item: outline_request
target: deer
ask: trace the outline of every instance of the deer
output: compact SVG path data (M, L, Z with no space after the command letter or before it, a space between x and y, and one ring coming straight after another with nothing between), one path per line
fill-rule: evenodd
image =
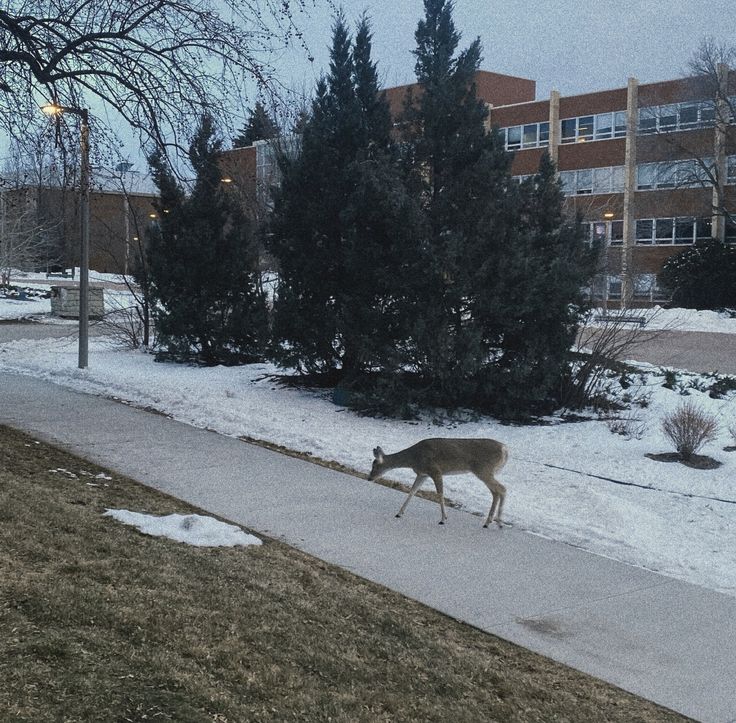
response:
M380 477L389 470L400 468L411 468L416 475L415 481L396 517L401 518L409 502L427 478L432 478L439 497L441 512L440 526L447 520L443 491L443 475L472 473L488 487L492 497L491 508L483 527L487 528L495 518L499 527L503 526L501 515L506 492L506 488L496 479L495 474L504 467L508 459L508 449L506 445L493 439L481 438L428 438L394 454L386 454L379 445L373 450L374 460L368 479L372 481Z

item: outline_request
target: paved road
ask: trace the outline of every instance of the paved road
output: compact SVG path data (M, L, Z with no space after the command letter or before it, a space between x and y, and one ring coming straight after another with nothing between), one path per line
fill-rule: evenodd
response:
M253 531L278 538L313 555L375 581L477 627L548 656L697 719L715 723L736 721L736 599L513 529L484 531L480 518L452 509L448 526L437 526L437 505L422 499L413 500L410 514L399 520L394 517L403 493L230 438L197 429L102 398L76 393L37 379L0 373L0 421L62 446L82 456L240 524Z
M736 374L736 334L644 329L637 333L637 340L618 357L623 360L629 359L705 373L718 372L724 374ZM586 329L584 333L589 334L590 330ZM593 336L600 332L593 331Z
M24 339L67 338L71 340L78 340L78 327L76 322L54 324L30 322L0 322L0 343ZM104 335L104 329L98 324L92 321L89 328L90 337Z
M691 371L709 373L714 372L736 375L736 334L682 331L663 331L655 333L652 338L633 349L631 355L634 359L660 365L686 369Z

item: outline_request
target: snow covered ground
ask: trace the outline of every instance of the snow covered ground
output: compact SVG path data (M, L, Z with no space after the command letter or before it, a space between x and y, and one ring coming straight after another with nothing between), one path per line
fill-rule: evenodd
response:
M328 391L313 392L282 387L272 379L279 371L269 364L208 368L156 363L151 355L116 349L103 339L91 340L88 370L77 369L77 340L68 338L14 341L0 345L0 369L40 377L84 392L119 398L138 405L158 409L183 422L236 437L243 436L266 441L366 472L370 469L373 447L379 444L391 453L429 436L491 437L509 444L512 457L498 477L508 488L504 517L517 527L631 564L658 571L736 596L736 452L724 449L736 444L728 429L736 427L736 395L714 400L704 390L714 379L680 372L675 390L664 388L662 370L642 364L643 377L627 392L648 397L648 405L623 415L633 417L641 438L628 439L610 431L608 421L595 420L567 423L552 418L546 426L505 426L490 418L462 420L428 416L419 422L362 417L332 403ZM719 418L719 437L701 451L723 463L717 470L698 470L653 460L644 455L674 451L661 430L662 416L686 400L694 400ZM684 329L736 333L736 320L710 312L667 310L658 314L656 323ZM487 515L491 497L482 482L469 475L447 477L444 493L467 511ZM414 480L412 472L396 470L387 476L408 484Z

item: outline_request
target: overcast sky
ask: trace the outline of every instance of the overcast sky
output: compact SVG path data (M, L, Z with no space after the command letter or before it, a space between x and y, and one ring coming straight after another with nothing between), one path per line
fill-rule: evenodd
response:
M703 38L711 35L716 41L736 48L736 0L588 0L584 2L549 0L495 2L491 0L455 0L454 21L462 36L459 48L464 48L478 35L483 47L482 69L533 79L537 82L537 99L545 99L553 88L567 95L626 86L628 76L635 76L643 83L676 78L687 74L687 62ZM423 12L423 0L333 0L304 0L317 4L306 15L296 11L293 18L303 33L307 50L296 44L272 58L281 84L297 93L311 94L318 78L328 66L334 8L341 4L352 27L365 10L371 19L374 39L373 52L384 87L414 82L414 31ZM137 168L144 168L136 142L124 129L120 132L125 141L123 155L135 160ZM243 125L247 108L255 103L255 92L239 113L234 107L232 123L235 129ZM0 161L5 154L3 139L0 134Z
M550 90L555 89L566 95L625 86L629 76L637 77L642 83L675 78L686 74L688 60L704 36L711 36L720 42L736 46L736 2L732 0L589 0L585 2L550 0L496 2L492 0L456 0L454 18L457 29L462 33L461 49L479 35L483 48L483 69L537 80L537 99L548 97ZM374 58L385 86L414 82L414 33L419 19L423 14L423 0L346 0L342 5L352 25L365 9L372 20L374 36ZM285 54L279 61L280 76L287 85L311 90L321 71L327 67L330 38L331 11L324 0L317 0L321 7L310 11L311 18L298 18L315 61L311 65L298 50Z

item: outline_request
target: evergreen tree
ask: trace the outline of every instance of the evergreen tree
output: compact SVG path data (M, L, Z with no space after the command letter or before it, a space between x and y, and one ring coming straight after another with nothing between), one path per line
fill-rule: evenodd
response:
M238 148L252 145L255 141L272 139L277 137L279 133L278 127L275 121L260 101L257 101L254 107L251 111L245 126L239 130L238 134L233 140L233 147Z
M508 192L510 160L496 134L484 131L486 112L475 91L474 76L480 62L480 45L478 40L456 55L459 38L452 20L452 3L445 0L425 0L425 17L417 27L416 72L421 91L407 108L410 148L407 164L411 187L420 200L427 219L427 233L423 297L425 314L417 320L415 334L417 361L427 382L427 402L451 406L478 401L480 373L501 337L493 304L495 297L486 290L495 285L501 260L514 225L513 195Z
M667 259L658 276L658 284L672 293L672 303L686 308L705 309L736 308L736 248L713 239L696 243L693 247Z
M318 83L313 109L304 127L300 155L294 159L282 159L282 183L276 197L270 246L280 265L280 283L275 309L274 334L277 341L275 356L283 364L296 367L303 372L326 374L330 381L355 388L363 383L369 371L383 370L395 363L397 341L406 337L397 299L404 268L412 259L412 235L418 221L414 204L404 191L390 144L390 120L385 100L380 97L375 66L370 59L371 42L367 19L361 20L353 49L343 16L338 16L334 24L329 75Z
M161 196L157 205L160 221L149 232L148 260L154 295L160 308L157 318L158 338L170 358L179 360L192 359L207 364L249 362L261 358L267 335L266 301L258 288L254 260L249 252L247 224L235 199L223 189L218 159L222 144L216 137L212 118L204 115L190 146L188 157L197 176L190 194L185 193L159 153L148 159Z
M590 268L576 224L564 223L562 213L563 196L550 158L543 157L539 174L521 188L510 177L510 155L504 151L499 134L485 131L486 109L475 93L474 77L480 63L481 51L478 39L462 52L456 53L460 37L452 21L453 4L448 0L424 0L425 17L417 27L416 72L421 91L406 103L410 145L406 163L412 190L420 198L427 220L428 233L424 263L423 313L415 322L416 361L426 382L423 402L448 406L466 405L509 416L553 409L558 396L578 318L577 309L582 302L580 292Z
M586 307L582 289L594 273L599 249L586 245L578 219L568 220L563 215L564 195L550 156L546 152L541 159L538 173L522 183L519 189L520 205L519 223L505 258L496 300L503 330L500 355L495 362L493 385L504 393L498 396L495 408L505 416L514 416L514 410L546 412L558 405L562 379L566 376L570 359L570 349L575 339L580 321Z

